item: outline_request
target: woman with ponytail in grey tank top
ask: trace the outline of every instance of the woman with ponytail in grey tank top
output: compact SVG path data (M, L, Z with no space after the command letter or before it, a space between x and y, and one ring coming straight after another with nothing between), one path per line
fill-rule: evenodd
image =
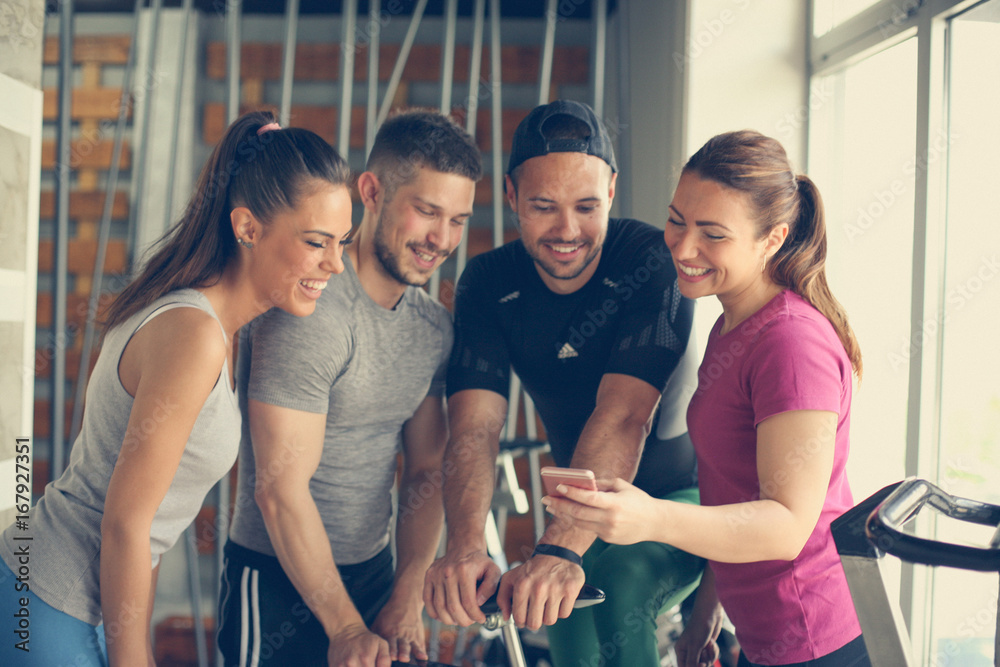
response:
M230 126L200 175L195 193L179 223L158 243L141 272L107 309L103 347L88 387L86 413L65 474L48 486L30 513L27 532L11 525L0 537L0 631L0 665L153 665L149 623L154 599L159 558L192 521L209 489L233 466L240 440L241 418L232 382L233 342L240 327L274 306L298 316L310 315L330 276L344 271L341 255L352 231L348 165L322 138L304 129L281 129L268 111L245 114ZM15 645L16 620L9 611L22 608L30 610L30 641ZM30 562L30 579L14 575Z

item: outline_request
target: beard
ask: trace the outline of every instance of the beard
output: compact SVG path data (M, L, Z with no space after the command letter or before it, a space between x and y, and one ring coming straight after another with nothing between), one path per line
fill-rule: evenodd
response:
M432 271L426 275L416 270L408 272L404 270L400 256L394 252L386 240L385 211L380 214L376 227L373 244L375 255L385 271L393 280L405 285L419 287L425 286L431 277ZM417 249L428 254L437 255L443 254L438 248L430 247L425 244L409 243L404 247Z

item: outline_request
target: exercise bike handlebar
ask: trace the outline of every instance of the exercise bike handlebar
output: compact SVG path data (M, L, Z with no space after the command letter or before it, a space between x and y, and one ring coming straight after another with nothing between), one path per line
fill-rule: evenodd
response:
M496 592L480 607L486 617L485 627L489 630L494 630L503 627L504 641L512 665L524 665L524 656L516 630L511 623L505 623L497 600L498 587ZM584 584L574 604L574 610L601 603L605 598L605 593L600 589L588 584ZM442 663L416 660L412 663L404 663L393 661L392 667L404 667L408 665L420 667L453 667Z
M909 562L979 571L1000 571L1000 506L953 496L923 479L908 478L899 484L869 515L865 527L867 536L878 549ZM919 537L903 532L904 525L915 518L921 510L928 506L949 517L961 521L990 526L997 529L987 547L979 547L945 542Z
M580 591L574 604L574 609L578 609L594 605L603 602L605 598L605 593L600 589L589 584L584 584ZM497 600L497 596L499 591L499 587L480 608L488 619L493 615L500 614L500 608Z

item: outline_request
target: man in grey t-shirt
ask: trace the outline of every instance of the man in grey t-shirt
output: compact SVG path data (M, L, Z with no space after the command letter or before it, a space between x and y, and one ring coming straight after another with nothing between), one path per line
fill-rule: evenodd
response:
M426 659L421 613L424 573L435 555L443 519L439 477L447 431L443 392L444 374L453 339L449 312L419 288L457 246L472 208L475 181L481 176L480 154L469 136L449 119L434 112L410 111L391 118L381 127L357 188L365 209L363 219L343 257L343 269L326 284L301 284L304 291L319 295L315 314L307 318L290 318L275 309L250 324L241 342L240 384L245 416L236 509L226 550L218 643L228 665L342 665L348 662L389 667L390 660ZM396 528L396 568L388 545L398 454L402 454Z

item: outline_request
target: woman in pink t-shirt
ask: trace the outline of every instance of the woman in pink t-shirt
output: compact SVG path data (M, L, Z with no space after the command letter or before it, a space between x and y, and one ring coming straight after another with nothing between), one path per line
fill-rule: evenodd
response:
M830 291L825 277L826 235L822 200L810 178L795 174L780 143L750 130L716 135L687 162L677 187L665 232L683 294L691 298L716 295L724 311L710 333L696 391L688 411L688 427L697 452L702 507L651 498L621 479L603 483L598 493L560 487L567 499L545 498L550 511L596 533L607 542L662 541L709 560L691 618L676 648L682 667L711 663L724 609L734 623L741 646L740 667L784 665L822 667L870 664L846 580L829 529L830 522L854 504L845 471L849 447L849 422L853 375L861 375L861 353L844 311Z

